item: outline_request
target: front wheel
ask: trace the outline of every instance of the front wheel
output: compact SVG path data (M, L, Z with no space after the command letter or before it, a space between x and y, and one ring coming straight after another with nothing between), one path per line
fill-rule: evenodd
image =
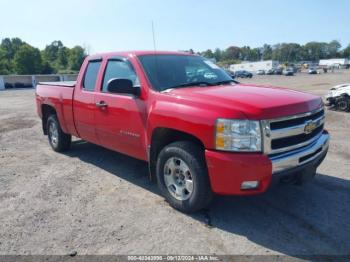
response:
M343 111L349 111L350 107L350 100L345 97L341 97L336 100L336 105L338 110Z
M47 123L48 139L51 146L53 150L57 152L61 152L65 151L69 149L71 144L71 136L67 134L65 134L62 130L56 115L52 115L48 117Z
M212 193L211 189L203 151L201 147L189 142L175 142L165 147L159 154L157 162L157 176L158 186L162 194L172 207L187 213L198 211L206 207L210 204L212 197Z

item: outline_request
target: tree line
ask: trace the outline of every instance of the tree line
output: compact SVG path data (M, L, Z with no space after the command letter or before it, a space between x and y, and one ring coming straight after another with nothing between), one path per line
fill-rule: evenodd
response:
M74 73L78 72L84 59L87 54L84 48L78 45L72 48L65 47L61 41L54 41L42 50L40 50L23 41L19 38L6 38L1 40L0 49L0 75L17 74L44 74L67 73Z
M6 38L1 40L0 49L0 75L15 74L41 74L64 73L77 73L86 55L86 50L82 47L78 45L72 48L65 47L61 41L54 41L41 50L32 46L18 38ZM273 45L265 44L262 47L254 48L247 46L240 47L236 46L231 46L225 49L216 48L215 50L210 49L197 53L208 58L215 59L218 64L225 67L231 64L239 63L244 61L276 60L282 63L293 63L303 61L312 61L316 62L320 59L335 58L342 57L346 58L350 57L350 43L344 50L338 41L334 40L328 43L324 42L309 42L304 45L293 43L281 43ZM190 52L194 52L191 48Z
M221 49L217 48L213 50L209 49L203 52L197 53L208 58L214 58L220 66L226 66L244 61L276 60L282 63L294 63L302 61L309 61L318 62L319 59L338 58L350 58L350 44L345 48L343 50L341 45L338 41L334 40L328 43L324 42L309 42L304 45L302 45L295 43L281 43L273 45L265 44L262 47L254 48L247 46L240 47L236 46L231 46L226 49Z

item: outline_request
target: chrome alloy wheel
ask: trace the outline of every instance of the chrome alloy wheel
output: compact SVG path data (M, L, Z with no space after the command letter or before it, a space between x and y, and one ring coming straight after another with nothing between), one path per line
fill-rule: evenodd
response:
M53 122L51 122L49 126L49 134L50 140L51 142L54 147L57 147L58 143L58 130L57 125Z
M164 166L164 181L167 188L171 195L178 200L183 201L189 199L193 191L193 183L191 171L187 164L179 158L175 157L170 157L166 162Z

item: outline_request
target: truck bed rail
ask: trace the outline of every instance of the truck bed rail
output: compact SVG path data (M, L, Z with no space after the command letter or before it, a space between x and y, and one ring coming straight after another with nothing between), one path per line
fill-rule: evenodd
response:
M60 86L68 87L72 87L72 88L76 85L76 81L61 81L59 82L40 82L37 84L44 85Z

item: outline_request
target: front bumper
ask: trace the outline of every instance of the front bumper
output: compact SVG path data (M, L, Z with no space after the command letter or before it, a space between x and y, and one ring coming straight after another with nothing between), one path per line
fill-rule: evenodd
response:
M326 95L325 99L326 101L325 105L327 106L331 106L335 104L336 100L336 98L334 97L329 97L331 96L327 97Z
M206 150L205 153L210 181L213 192L226 195L249 195L262 193L267 190L273 178L289 174L300 172L305 169L310 167L316 169L324 158L328 150L329 142L329 134L325 131L315 142L304 148L272 156L256 153L231 153L218 151ZM259 185L256 189L242 190L241 186L244 181L259 181Z
M296 150L275 156L271 157L270 159L272 163L272 174L274 174L287 171L289 169L295 168L299 166L302 166L307 163L310 162L326 152L327 152L329 144L329 133L323 133L314 143L308 146L301 149Z

